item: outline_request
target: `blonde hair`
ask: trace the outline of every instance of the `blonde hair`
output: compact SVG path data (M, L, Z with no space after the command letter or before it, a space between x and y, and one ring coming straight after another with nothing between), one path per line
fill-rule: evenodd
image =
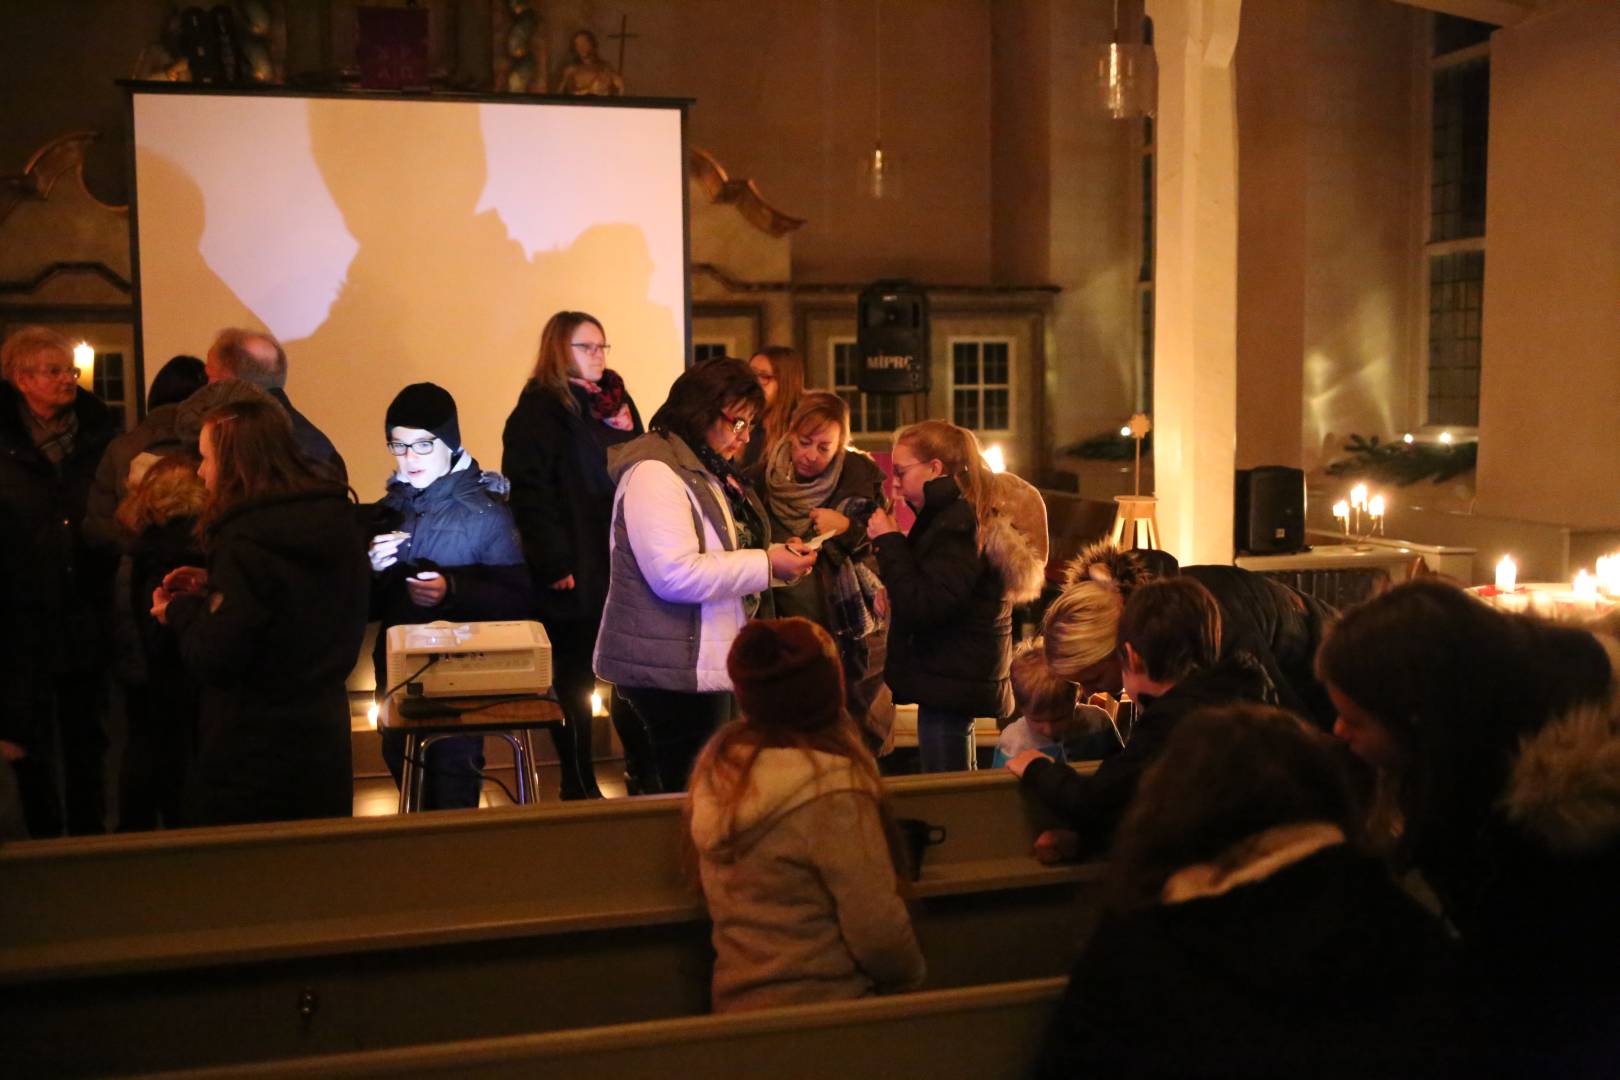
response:
M0 351L0 377L13 382L26 362L43 353L54 352L71 361L73 357L72 346L68 339L58 331L41 325L28 325L20 328L7 337Z
M116 519L130 534L138 534L151 526L165 524L176 519L199 516L208 501L208 492L197 472L198 459L186 454L174 454L162 457L150 466L137 484L131 488L116 510Z
M811 391L804 394L788 421L784 434L790 433L807 436L813 435L827 425L837 425L841 428L840 444L848 444L850 428L848 403L839 395L826 391Z
M977 544L982 551L992 518L1000 511L995 496L994 476L984 461L976 437L971 431L942 420L930 419L907 426L895 434L894 445L907 445L921 462L940 460L946 476L954 478L964 498L975 510Z
M1016 705L1024 716L1047 720L1066 721L1073 716L1079 690L1074 683L1057 675L1052 669L1045 653L1043 640L1038 637L1019 646L1011 661L1009 676Z
M1053 673L1062 678L1072 680L1080 673L1106 659L1116 651L1123 604L1119 591L1110 585L1088 580L1078 583L1065 590L1048 608L1043 620L1043 634L1046 659Z

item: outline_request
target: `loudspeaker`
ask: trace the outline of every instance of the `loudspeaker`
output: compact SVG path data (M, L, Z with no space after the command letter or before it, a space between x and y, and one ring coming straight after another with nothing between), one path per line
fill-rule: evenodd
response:
M1299 551L1305 548L1305 478L1302 470L1283 466L1266 466L1237 472L1234 507L1235 546L1238 551L1254 554L1279 554Z
M858 351L861 356L856 385L864 393L910 393L926 391L929 387L929 307L926 293L915 283L897 280L875 282L862 291L858 300Z

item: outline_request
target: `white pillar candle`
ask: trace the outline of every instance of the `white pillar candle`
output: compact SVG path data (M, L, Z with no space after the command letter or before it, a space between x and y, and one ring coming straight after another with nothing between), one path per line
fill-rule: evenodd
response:
M1498 590L1510 592L1516 588L1517 566L1511 556L1505 555L1496 566L1495 585Z

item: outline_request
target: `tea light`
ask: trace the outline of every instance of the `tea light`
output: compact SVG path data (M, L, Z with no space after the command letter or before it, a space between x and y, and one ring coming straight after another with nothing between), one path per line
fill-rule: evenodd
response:
M1495 586L1499 591L1511 592L1516 588L1517 566L1511 556L1505 555L1496 566L1495 577Z

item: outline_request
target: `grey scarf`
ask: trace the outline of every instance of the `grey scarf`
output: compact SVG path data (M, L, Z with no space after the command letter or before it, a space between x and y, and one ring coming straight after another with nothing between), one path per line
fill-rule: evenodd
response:
M845 452L841 447L832 461L819 477L809 481L800 481L795 474L790 451L790 439L782 438L770 451L765 470L766 502L771 513L788 531L788 535L809 539L814 535L809 512L827 504L840 478Z

